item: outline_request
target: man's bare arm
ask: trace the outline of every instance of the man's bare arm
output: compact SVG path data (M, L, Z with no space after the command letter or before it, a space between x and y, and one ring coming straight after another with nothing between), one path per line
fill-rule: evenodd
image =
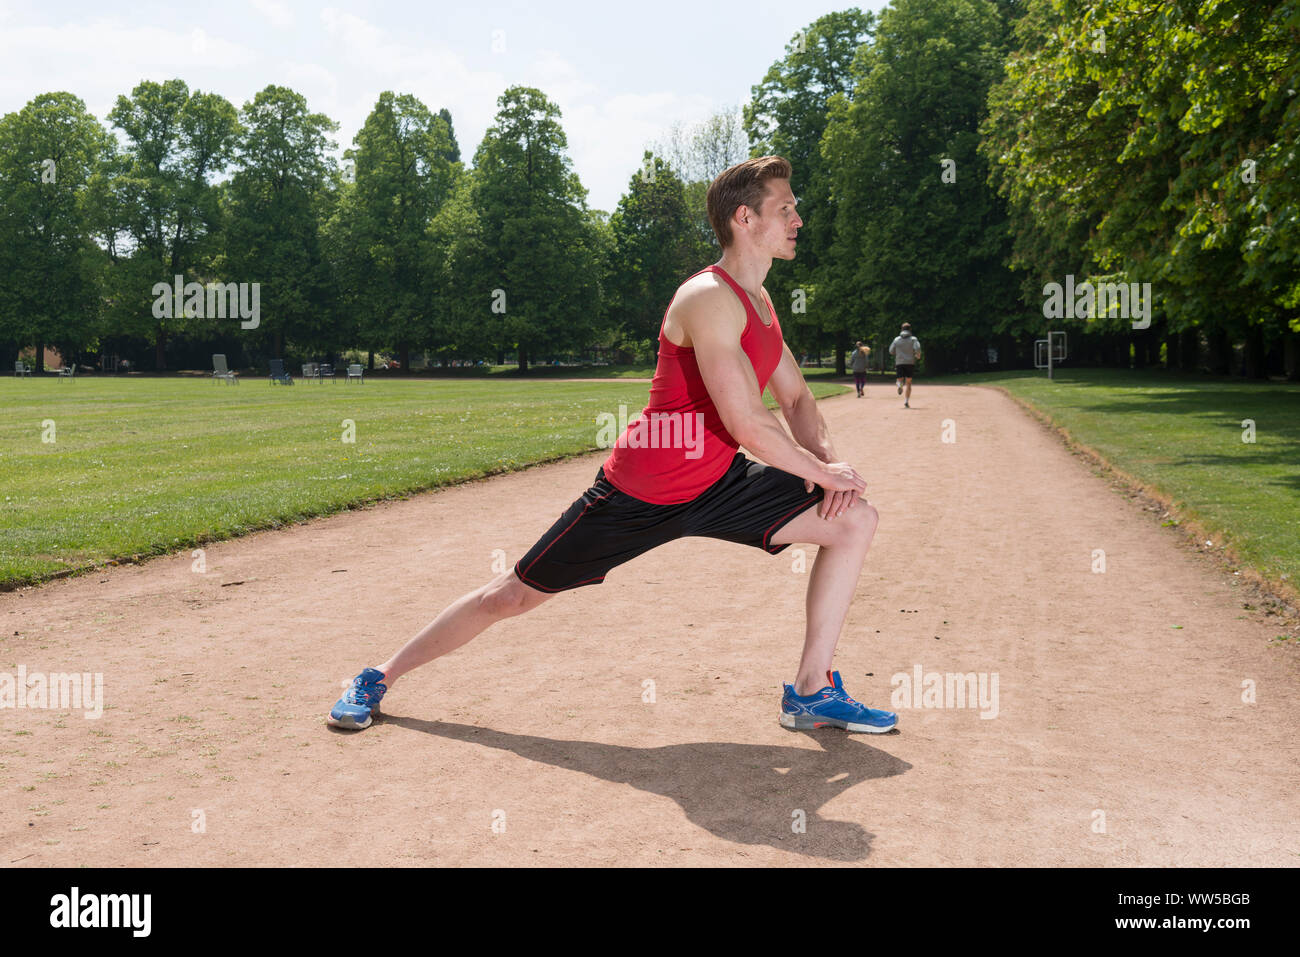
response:
M782 358L768 383L796 442L826 463L839 460L832 446L829 431L812 394L788 346L784 346ZM822 516L835 515L856 504L861 490L834 490L824 486L828 493L818 511Z
M769 381L769 388L777 402L795 440L800 445L825 462L837 461L826 424L788 345L785 345L780 363Z
M824 461L792 440L769 410L764 405L753 368L740 343L745 321L744 309L729 290L704 288L691 289L684 297L679 294L680 322L691 338L701 376L724 425L735 440L769 464L829 490L865 491L865 481L848 464Z

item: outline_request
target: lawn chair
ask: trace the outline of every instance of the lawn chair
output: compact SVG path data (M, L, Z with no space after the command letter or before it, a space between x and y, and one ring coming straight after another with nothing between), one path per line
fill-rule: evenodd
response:
M318 378L323 382L327 376L333 384L337 382L334 370L331 364L326 363L318 366L317 373Z
M232 384L238 384L238 380L234 373L228 370L226 356L223 354L213 354L213 360L214 370L212 374L213 381L222 380Z
M306 381L312 381L318 376L318 368L316 363L304 363L302 366L302 378Z
M30 377L32 370L28 367L20 360L15 362L15 368L14 375L17 377L25 376Z
M363 371L361 364L350 364L347 369L347 382L349 383L355 379L359 384L364 385Z
M285 372L284 367L284 363L282 359L271 359L269 364L270 366L270 384L274 385L277 383L289 385L293 385L294 381L290 375Z
M76 366L74 365L62 367L58 372L59 381L66 379L69 381L75 381Z

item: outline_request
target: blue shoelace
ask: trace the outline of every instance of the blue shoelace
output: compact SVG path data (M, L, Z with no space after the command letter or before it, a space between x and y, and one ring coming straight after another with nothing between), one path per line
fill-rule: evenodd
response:
M386 686L378 682L371 684L363 683L358 677L343 698L347 703L368 706L374 701L378 701L386 691Z

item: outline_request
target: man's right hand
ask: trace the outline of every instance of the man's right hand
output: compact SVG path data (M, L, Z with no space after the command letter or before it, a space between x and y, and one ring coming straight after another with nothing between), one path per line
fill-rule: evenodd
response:
M818 515L824 519L832 519L842 513L844 509L853 507L866 489L865 479L850 464L842 462L824 464L817 484L825 490L826 494L818 509ZM806 481L806 489L811 492L813 483Z

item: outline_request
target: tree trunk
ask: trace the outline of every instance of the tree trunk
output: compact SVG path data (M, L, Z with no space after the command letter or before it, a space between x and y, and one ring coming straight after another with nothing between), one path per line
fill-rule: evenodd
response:
M367 370L373 372L375 367L375 354L373 350L368 350L368 361Z
M1178 337L1178 369L1187 372L1195 372L1199 367L1199 333L1196 328L1182 330Z
M158 371L166 370L167 366L165 350L167 339L167 330L163 327L159 327L156 338L155 366Z
M398 359L400 367L401 374L406 375L410 373L410 350L408 344L403 343L399 345L399 355Z
M1294 382L1300 381L1300 332L1287 331L1284 335L1283 343L1284 369L1287 381Z
M846 375L846 347L848 334L846 328L841 328L836 332L835 355L835 369L837 377Z
M1216 330L1207 335L1207 340L1209 344L1210 359L1209 364L1211 373L1218 375L1231 375L1232 350L1230 338L1225 330Z
M45 344L42 337L38 337L37 341L35 345L36 350L35 357L35 374L39 376L44 374L45 370L44 359Z
M1261 326L1256 325L1250 332L1246 341L1243 359L1243 373L1247 378L1263 379L1267 377L1265 361L1265 347L1263 339L1263 331Z
M528 349L525 344L520 343L518 350L518 368L521 373L527 373L529 366L529 358Z
M1132 336L1130 340L1133 347L1132 362L1133 369L1144 369L1146 366L1146 346L1144 333L1139 333Z

